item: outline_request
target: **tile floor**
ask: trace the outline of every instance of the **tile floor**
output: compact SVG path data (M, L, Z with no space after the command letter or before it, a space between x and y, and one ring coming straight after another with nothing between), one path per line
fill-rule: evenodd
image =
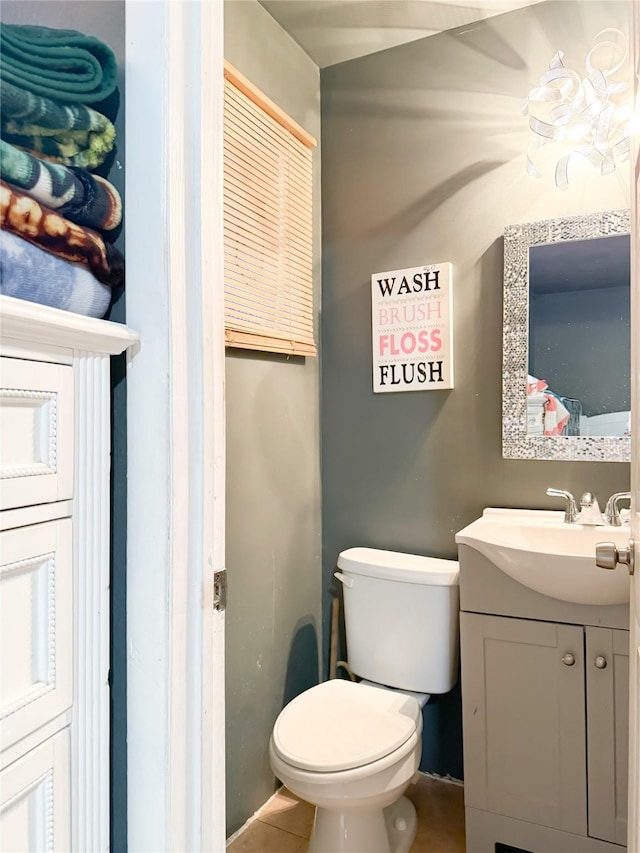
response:
M418 774L407 791L407 796L415 805L418 817L418 830L410 853L465 853L463 786ZM227 853L306 853L313 820L313 807L299 800L283 787L263 808L255 821L227 847Z

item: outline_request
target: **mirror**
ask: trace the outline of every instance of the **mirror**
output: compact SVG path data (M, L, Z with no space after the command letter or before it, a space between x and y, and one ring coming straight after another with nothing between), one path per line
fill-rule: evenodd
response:
M630 219L628 211L611 211L510 226L505 229L504 262L503 359L503 454L504 458L559 460L630 461L630 287Z

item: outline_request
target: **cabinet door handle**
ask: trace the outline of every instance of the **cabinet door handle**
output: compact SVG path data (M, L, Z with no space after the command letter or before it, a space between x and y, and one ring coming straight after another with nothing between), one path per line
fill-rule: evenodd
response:
M575 663L575 656L571 653L565 653L562 657L562 663L567 666L573 666Z
M594 660L594 666L599 669L603 669L607 667L607 659L603 656L597 656Z

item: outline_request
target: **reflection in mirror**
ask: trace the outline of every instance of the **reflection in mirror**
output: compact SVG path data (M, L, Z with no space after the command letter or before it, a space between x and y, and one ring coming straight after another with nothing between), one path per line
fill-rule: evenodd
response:
M630 302L629 218L628 211L613 211L511 226L505 230L503 389L503 454L506 458L628 460L630 448Z
M528 434L626 436L630 431L630 235L616 235L585 240L577 240L531 246L529 252L529 325Z

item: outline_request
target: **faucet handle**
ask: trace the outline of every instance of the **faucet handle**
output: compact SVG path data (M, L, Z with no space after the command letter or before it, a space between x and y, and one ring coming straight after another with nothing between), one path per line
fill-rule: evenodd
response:
M630 500L631 496L630 492L619 492L611 495L607 502L605 509L604 516L606 523L612 526L621 526L622 522L619 514L618 503L622 500Z
M566 500L565 515L563 520L567 523L575 523L578 518L578 511L575 499L571 493L565 490L556 489L551 487L546 489L546 495L554 497L560 497Z

